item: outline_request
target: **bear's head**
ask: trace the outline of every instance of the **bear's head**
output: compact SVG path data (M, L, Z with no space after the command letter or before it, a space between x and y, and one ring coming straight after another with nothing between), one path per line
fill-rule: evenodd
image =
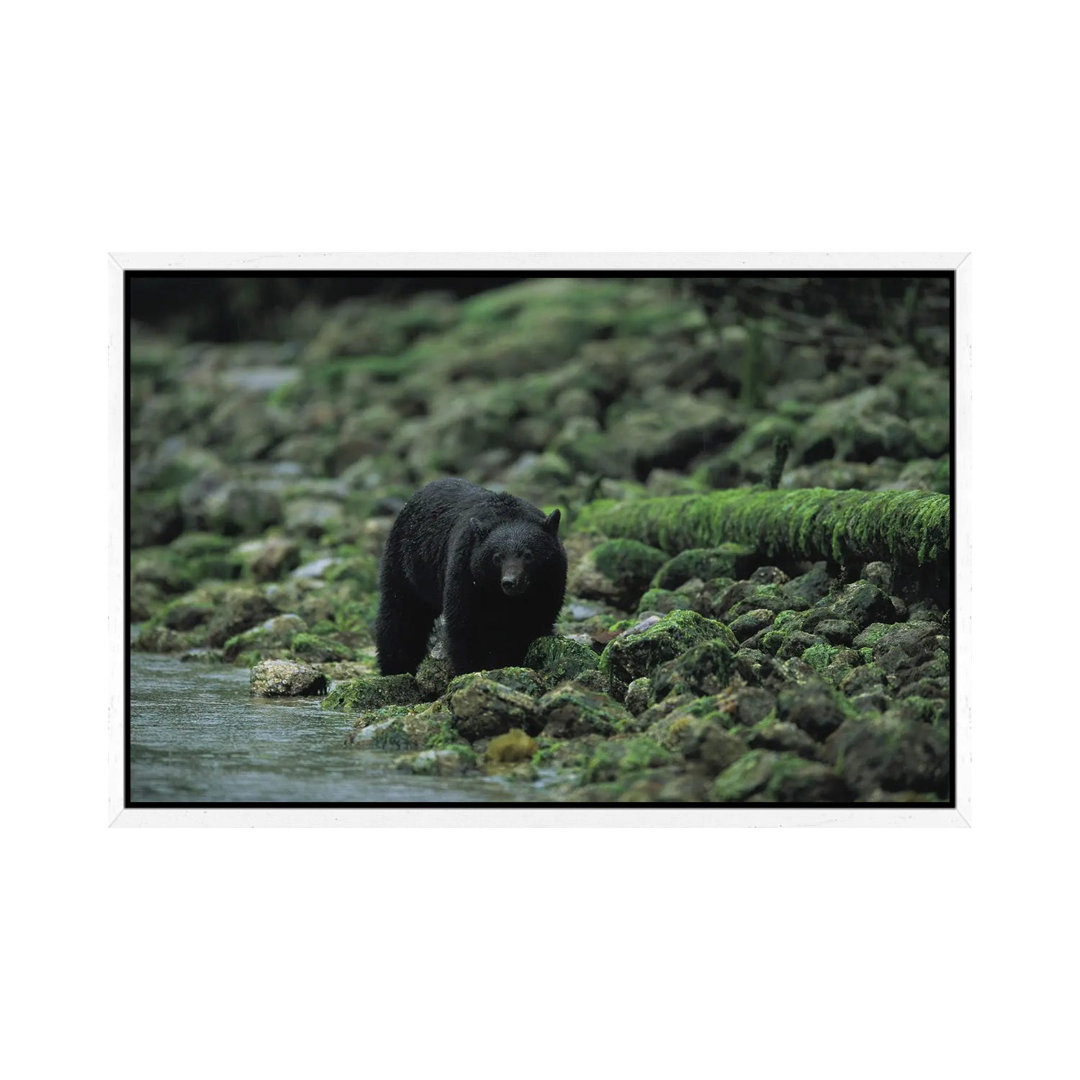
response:
M566 571L566 556L558 534L560 512L557 508L543 521L513 520L497 524L488 531L475 519L471 522L479 541L471 554L470 567L473 580L479 585L499 590L507 597L522 597L530 588L542 585L548 587L555 582L564 584Z

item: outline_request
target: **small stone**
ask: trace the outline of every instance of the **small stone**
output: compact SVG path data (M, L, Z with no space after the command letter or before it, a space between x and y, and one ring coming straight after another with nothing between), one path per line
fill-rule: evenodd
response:
M326 676L313 668L288 660L268 660L258 663L251 671L250 692L252 696L275 697L280 696L308 696L324 694L328 684Z

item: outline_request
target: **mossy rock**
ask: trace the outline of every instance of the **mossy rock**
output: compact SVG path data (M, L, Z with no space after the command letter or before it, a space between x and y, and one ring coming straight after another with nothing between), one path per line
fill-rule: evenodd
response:
M183 564L194 585L210 581L231 581L240 577L244 568L244 560L235 548L233 540L213 533L195 532L185 532L169 544L169 552Z
M636 737L628 739L612 739L599 744L585 766L580 782L586 784L615 780L621 775L666 765L674 759L672 753L653 740L645 737Z
M574 738L592 734L604 736L612 735L625 728L630 719L627 710L605 694L588 691L569 683L541 697L539 704L540 713L544 724L543 733L550 738Z
M735 701L729 695L713 695L708 698L698 699L681 705L647 728L647 735L715 776L748 752L747 744L737 733L739 729L735 721Z
M348 711L372 711L388 706L409 706L422 702L423 696L415 677L409 673L390 676L374 676L352 680L337 687L328 694L322 708Z
M663 552L633 539L617 539L603 542L589 552L571 575L568 587L573 595L604 600L626 610L632 610L659 568L668 559Z
M728 803L757 802L777 804L845 802L851 800L851 793L844 781L828 766L788 753L778 753L767 750L752 750L720 774L710 789L710 801Z
M681 552L667 561L658 569L651 582L653 588L673 590L694 578L706 581L727 577L735 579L743 578L754 570L760 562L754 547L735 543L727 543L710 548L692 548Z
M609 679L612 692L619 700L624 698L630 682L642 676L652 676L661 665L672 660L705 641L716 640L724 642L733 652L739 646L730 630L721 622L707 618L691 611L675 611L642 630L621 635L608 643L600 659L600 669Z
M653 611L663 614L676 610L692 610L696 608L692 598L683 593L667 589L651 588L644 593L639 602L638 607L638 612Z
M259 590L240 586L221 590L216 612L207 626L206 643L212 647L221 647L232 637L259 624L279 613L278 607Z
M827 742L828 757L853 790L865 799L877 789L894 792L915 791L948 798L950 781L948 729L944 726L934 726L919 719L907 719L909 708L891 708L883 715L848 719Z
M539 744L522 730L515 728L491 740L484 754L484 761L490 765L501 765L514 764L524 761L531 761L540 749Z
M240 658L256 654L261 658L304 659L290 656L290 644L306 627L303 619L292 612L272 617L259 625L229 638L222 645L223 658L228 663L238 662ZM311 656L310 661L317 659Z
M428 705L390 705L359 712L349 739L350 743L385 750L446 749L462 742L447 722L448 710L441 702Z
M251 670L250 689L251 696L276 697L285 696L290 697L320 695L326 692L328 681L325 675L310 667L289 660L266 660L255 665Z
M547 636L536 639L529 647L524 658L524 666L540 672L554 684L577 678L583 673L599 668L599 657L589 646L562 636Z
M653 687L653 700L658 701L669 695L690 694L694 696L704 696L718 694L729 685L735 672L735 651L728 641L714 639L700 643L673 660L661 665L652 677Z
M447 698L452 715L450 722L462 738L470 742L483 738L502 734L514 728L520 728L530 735L537 735L542 727L538 708L532 697L484 677L477 677L460 683L456 679L448 691Z
M397 770L410 772L415 775L448 777L464 775L476 769L478 758L474 751L464 743L440 749L429 749L406 754L395 759L394 766Z
M541 696L548 688L548 682L544 676L526 665L521 667L506 667L462 674L451 679L445 693L452 695L480 680L493 682L507 689L535 698Z
M324 663L346 661L354 658L354 651L335 641L306 632L302 632L294 635L290 643L290 651L293 656L308 663Z

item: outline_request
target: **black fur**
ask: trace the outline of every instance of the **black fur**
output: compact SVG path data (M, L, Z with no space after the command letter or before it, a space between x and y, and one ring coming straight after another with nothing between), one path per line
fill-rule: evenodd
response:
M432 627L439 614L444 615L448 653L455 673L521 664L532 640L551 633L565 596L567 560L558 536L559 510L546 517L538 508L515 496L495 493L460 479L442 479L427 484L406 503L390 531L380 569L380 607L375 627L380 672L385 675L414 672L424 656Z

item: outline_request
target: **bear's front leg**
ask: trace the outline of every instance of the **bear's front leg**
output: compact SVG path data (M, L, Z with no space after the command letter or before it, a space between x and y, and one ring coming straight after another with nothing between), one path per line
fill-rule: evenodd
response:
M452 588L448 588L443 609L446 648L455 675L483 670L485 666L485 642L471 599L471 590L461 587L459 582Z

